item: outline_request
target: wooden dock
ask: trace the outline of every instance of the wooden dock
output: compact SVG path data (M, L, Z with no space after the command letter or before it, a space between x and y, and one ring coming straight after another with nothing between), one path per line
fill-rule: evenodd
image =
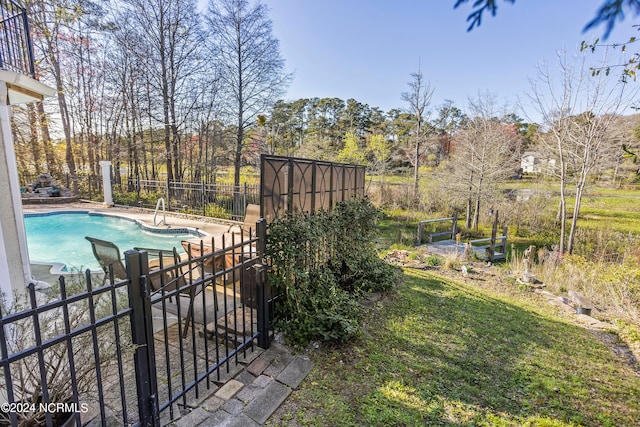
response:
M482 260L490 260L488 252L490 245L484 245L479 246L471 244L472 241L467 243L463 242L458 242L455 240L448 239L421 245L421 246L426 248L427 252L438 255L446 256L449 255L456 254L462 257L465 255L467 244L470 243L475 257ZM503 249L501 245L496 245L493 260L495 261L504 260L506 256L506 247ZM482 241L487 239L478 239Z
M460 256L471 255L471 250L476 258L493 262L506 259L507 245L507 227L503 227L503 232L501 236L497 236L498 218L498 213L496 210L494 218L491 237L487 238L471 240L467 242L462 242L458 233L457 220L457 212L453 217L447 218L442 218L418 221L418 246L424 246L426 247L428 252L440 255L448 255L455 254ZM451 226L449 230L430 233L425 233L426 226L451 221ZM447 237L446 239L434 241L434 238ZM426 236L428 243L425 245L422 242Z

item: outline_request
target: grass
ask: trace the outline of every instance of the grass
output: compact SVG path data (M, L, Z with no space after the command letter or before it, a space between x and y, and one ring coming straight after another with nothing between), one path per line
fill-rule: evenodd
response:
M418 232L418 214L414 213L387 211L380 222L379 228L380 232L375 245L381 250L396 249L407 249L413 247L416 243Z
M616 356L591 333L563 319L550 307L517 290L503 292L459 283L419 270L406 270L404 283L387 301L374 307L365 333L358 341L346 347L311 352L315 367L307 378L270 420L270 425L295 426L383 426L466 425L489 426L623 426L640 425L640 377L632 368Z
M618 231L629 233L640 234L640 214L638 211L638 206L640 202L640 193L636 190L615 190L599 189L584 199L584 206L581 210L581 218L579 222L580 227L595 229L598 228L606 228L610 227Z

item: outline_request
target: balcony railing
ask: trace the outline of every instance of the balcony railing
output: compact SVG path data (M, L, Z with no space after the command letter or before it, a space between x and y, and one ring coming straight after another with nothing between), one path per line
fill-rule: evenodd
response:
M0 0L0 69L12 71L19 73L28 75L35 78L33 52L28 22L26 10L10 0Z

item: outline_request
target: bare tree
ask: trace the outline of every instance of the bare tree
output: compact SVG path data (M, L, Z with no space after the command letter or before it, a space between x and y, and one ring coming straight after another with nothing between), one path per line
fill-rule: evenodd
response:
M163 125L167 177L169 180L181 178L182 170L180 166L179 151L181 132L196 102L192 93L193 83L197 71L202 65L200 50L202 43L199 18L195 0L126 0L131 9L123 12L137 24L136 34L141 42L135 45L141 49L136 52L149 75L150 89L154 91L154 97L159 100L162 110L156 120Z
M226 92L226 111L229 116L234 118L236 128L234 160L234 185L240 186L240 171L245 131L256 124L258 114L264 114L285 91L291 77L284 72L284 61L280 53L279 43L272 33L272 24L268 16L268 8L259 2L251 6L247 0L220 0L209 2L209 12L205 19L208 25L210 36L209 46L221 69L221 83Z
M497 112L495 96L487 93L479 95L476 99L469 99L469 116L464 129L460 130L454 138L454 148L446 168L440 175L440 180L445 187L466 201L466 228L478 229L482 201L489 202L498 197L497 184L513 174L519 153L519 143L520 137L513 125L502 122L499 118L505 116Z
M65 138L66 150L65 158L68 171L71 175L74 183L74 191L77 192L76 167L74 152L72 145L72 130L70 110L68 103L64 69L62 63L66 54L73 43L70 28L76 22L83 17L83 8L75 1L56 0L38 1L28 0L26 4L34 33L34 46L38 49L43 60L40 65L47 78L51 79L57 91L59 113ZM91 1L86 4L91 5Z
M410 88L410 92L405 92L401 94L401 99L409 104L408 110L414 116L415 124L415 131L414 138L415 142L414 159L414 186L413 195L414 201L417 200L418 193L419 161L421 145L424 138L424 124L426 119L427 109L430 103L434 91L429 82L425 80L419 67L418 73L411 73L412 80L408 84Z
M631 88L619 81L615 81L601 74L593 74L583 55L570 61L564 53L558 55L558 80L554 80L548 66L544 65L539 67L537 79L531 81L531 90L529 97L533 106L542 118L542 147L548 156L556 162L556 166L553 170L560 180L560 198L558 216L560 224L560 234L559 251L572 253L575 242L575 235L583 196L592 173L603 158L607 148L614 140L607 138L607 132L616 114L629 104ZM569 231L567 229L567 208L568 196L571 189L576 193Z

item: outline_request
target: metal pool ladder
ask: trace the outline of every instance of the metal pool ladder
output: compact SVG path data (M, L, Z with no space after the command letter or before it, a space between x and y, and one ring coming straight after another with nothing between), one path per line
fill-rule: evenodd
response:
M163 222L166 226L166 218L165 203L164 198L159 198L157 202L154 214L153 220L154 226L158 226L159 225L156 221L156 219L160 205L161 204L162 204L162 208L163 218L161 222L162 224Z

